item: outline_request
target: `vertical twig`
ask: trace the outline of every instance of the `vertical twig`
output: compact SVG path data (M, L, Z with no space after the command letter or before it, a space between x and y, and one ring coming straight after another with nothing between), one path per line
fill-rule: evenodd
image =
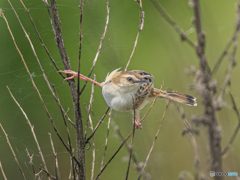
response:
M201 91L200 93L202 97L204 108L204 118L208 120L209 121L208 130L209 140L210 152L212 159L212 161L211 170L215 172L222 172L222 166L221 145L221 134L216 115L216 113L212 100L212 96L211 91L209 87L209 83L211 79L211 75L209 66L206 59L204 50L205 46L205 36L202 31L201 22L200 11L200 7L199 0L193 0L194 7L193 5L193 7L195 20L195 24L197 32L197 39L198 41L196 49L197 54L199 58L200 64L200 72L198 76L196 77L197 81L196 83L200 86L201 86ZM221 176L214 176L215 180L220 180L224 178Z
M69 180L72 180L72 172L76 170L74 168L76 167L72 166L75 164L72 162L73 160L70 156L70 169L69 176Z
M7 179L2 166L1 161L0 162L0 167L2 174L4 178L4 180L8 180Z
M139 35L143 28L144 24L144 13L142 9L142 0L137 0L138 3L140 7L139 16L140 18L138 31L135 42L134 41L134 46L131 54L127 64L124 71L126 71L130 63L136 48L138 41Z
M134 137L135 133L135 117L136 119L135 113L134 98L132 95L133 109L134 115L133 119L134 117L133 129L132 138L130 146L130 152L128 166L126 174L126 178L125 179L127 180L128 178L129 173L130 169L131 160L132 156L133 146Z
M78 136L82 136L81 138L82 140L84 139L83 134L83 127L81 113L80 96L80 78L79 78L81 66L81 56L82 38L82 24L83 8L83 4L82 0L80 0L80 7L79 5L80 10L80 14L79 31L79 50L78 67L77 85L77 107L78 117L79 115L80 119L78 119L78 123L76 120L77 129L78 133L77 131ZM80 151L84 151L84 157L85 155L85 149L81 149L80 144L78 144L82 142L77 142L78 149L77 147L77 149L79 156L81 156L83 155L82 152L81 153L81 155L80 155ZM80 172L81 175L85 174L85 172L83 173ZM84 166L84 171L85 171L85 167ZM79 133L80 133L82 134L80 135ZM83 170L82 167L81 169ZM81 171L80 168L79 170ZM85 157L83 158L85 159Z
M0 126L4 134L8 144L14 157L15 161L17 164L19 170L24 180L26 180L25 176L18 161L18 160L14 151L8 138L8 136L3 127L1 123L0 122Z
M112 108L111 108L109 113L108 116L109 114L108 125L107 130L107 134L105 142L104 154L103 155L101 163L101 166L100 171L103 167L104 159L106 154L108 142L109 133L110 125L111 118ZM100 177L99 178L100 180Z
M29 163L32 167L32 169L34 174L34 178L35 180L40 173L37 173L37 175L33 164L33 158L34 154L30 155L30 154L27 148L25 149L27 150L25 150L27 154L27 155L29 158Z
M198 150L198 148L196 140L194 136L194 132L195 132L191 125L186 118L186 116L182 107L182 106L176 103L175 102L178 111L179 111L180 114L187 129L187 132L190 137L191 142L193 147L194 153L194 172L195 180L202 179L200 180L205 179L204 176L201 165L200 158ZM199 173L200 171L200 175Z
M100 54L103 42L104 41L108 26L109 21L109 17L110 9L109 0L107 2L107 15L106 22L103 35L102 35L98 49L94 59L93 62L91 69L88 75L88 77L90 77L92 73L98 58L99 54ZM88 81L85 81L85 83L82 88L80 94L81 95L86 86Z
M142 169L138 178L138 180L140 180L141 177L143 173L145 168L147 165L147 163L154 147L155 145L155 143L157 139L158 135L160 131L161 125L162 127L163 120L164 120L167 109L170 102L169 100L166 106L165 110L163 114L162 119L160 123L156 134L153 142L148 154L144 163L144 165Z
M85 144L84 137L82 120L81 109L78 105L79 105L79 101L78 92L74 80L69 80L68 82L69 84L72 97L75 115L76 129L76 135L77 143L76 141L77 147L77 158L79 163L78 166L78 179L86 179L85 170ZM54 27L56 32L55 38L57 45L59 49L62 60L65 70L69 70L71 69L69 59L68 59L62 35L61 24L58 13L56 0L51 0L51 6L54 23Z
M137 171L140 172L141 172L141 170L142 164L138 162L138 161L134 153L132 153L132 160ZM121 132L120 131L120 130L118 126L115 126L114 129L117 135L123 143L125 139L123 137ZM143 170L142 174L144 178L144 179L148 180L152 179L151 178L150 174L149 174L144 171ZM129 145L126 143L125 142L125 146L128 152L130 153L131 149L130 150L130 145Z
M92 87L90 99L89 105L87 111L88 112L85 128L85 136L84 134L86 140L87 135L88 125L90 114L90 113L92 109L93 98L94 92L94 85L96 84L92 83ZM96 81L96 77L94 74L94 81Z
M90 127L93 133L94 129L93 128L93 123L91 118L91 114L90 113L92 105L94 92L94 85L96 84L92 83L92 87L90 101L88 111L88 118L90 123ZM92 163L91 176L91 180L93 180L94 176L95 160L95 146L94 135L92 138ZM96 76L94 74L94 80L96 80ZM87 126L86 128L88 128Z
M95 179L94 178L94 174L95 162L95 146L94 135L92 138L92 161L91 176L91 180ZM93 132L93 125L91 117L91 115L89 115L89 118L90 126Z
M52 138L51 133L50 132L49 135L51 145L55 160L55 168L56 178L59 180L61 180L60 172L58 163L57 154L55 150ZM75 180L75 172L74 174L74 180Z
M50 9L52 7L48 4L47 0L42 0L45 5L46 5L49 17L49 19L51 24L52 30L55 36L56 36L56 33L53 22L52 18L53 20Z

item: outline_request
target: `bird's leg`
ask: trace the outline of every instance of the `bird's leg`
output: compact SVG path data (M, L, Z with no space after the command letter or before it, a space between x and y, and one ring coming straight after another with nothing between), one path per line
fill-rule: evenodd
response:
M135 124L135 128L138 129L142 129L142 126L140 120L139 122L140 116L140 112L137 110L135 110L135 117L132 118L133 124Z
M73 76L64 79L64 81L65 81L76 78L78 77L78 73L74 71L70 70L66 70L62 71L58 71L59 73L63 73L72 75ZM81 80L90 81L101 87L102 87L102 84L85 76L81 74L79 74L79 77Z

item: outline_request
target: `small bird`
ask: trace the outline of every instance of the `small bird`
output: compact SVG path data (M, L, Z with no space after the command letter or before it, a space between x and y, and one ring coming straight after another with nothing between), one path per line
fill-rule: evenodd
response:
M191 106L197 106L196 98L192 96L175 92L169 92L161 90L154 88L154 84L151 80L154 78L152 74L140 70L124 71L119 71L120 67L107 75L103 83L99 83L81 74L80 74L79 78L83 80L90 81L96 84L102 88L102 93L105 100L109 107L117 111L125 112L130 111L134 112L135 108L135 117L132 118L134 124L134 120L136 129L142 129L141 123L139 122L140 118L140 110L145 106L148 101L157 97L172 100L184 104ZM65 81L70 79L77 78L78 73L70 70L63 71L57 71L66 74L71 74L72 76L65 79Z

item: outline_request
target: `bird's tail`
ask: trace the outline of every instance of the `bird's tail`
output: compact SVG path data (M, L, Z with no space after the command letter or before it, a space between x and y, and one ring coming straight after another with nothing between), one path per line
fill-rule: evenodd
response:
M149 97L153 97L153 98L157 96L161 98L163 98L171 100L184 104L191 106L197 106L196 98L192 96L185 94L183 94L175 92L170 92L164 91L154 88L150 94Z

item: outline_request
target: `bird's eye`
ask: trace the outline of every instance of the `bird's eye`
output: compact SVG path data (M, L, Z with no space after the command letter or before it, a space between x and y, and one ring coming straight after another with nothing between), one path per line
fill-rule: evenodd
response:
M133 81L132 77L128 77L127 80L131 82Z

